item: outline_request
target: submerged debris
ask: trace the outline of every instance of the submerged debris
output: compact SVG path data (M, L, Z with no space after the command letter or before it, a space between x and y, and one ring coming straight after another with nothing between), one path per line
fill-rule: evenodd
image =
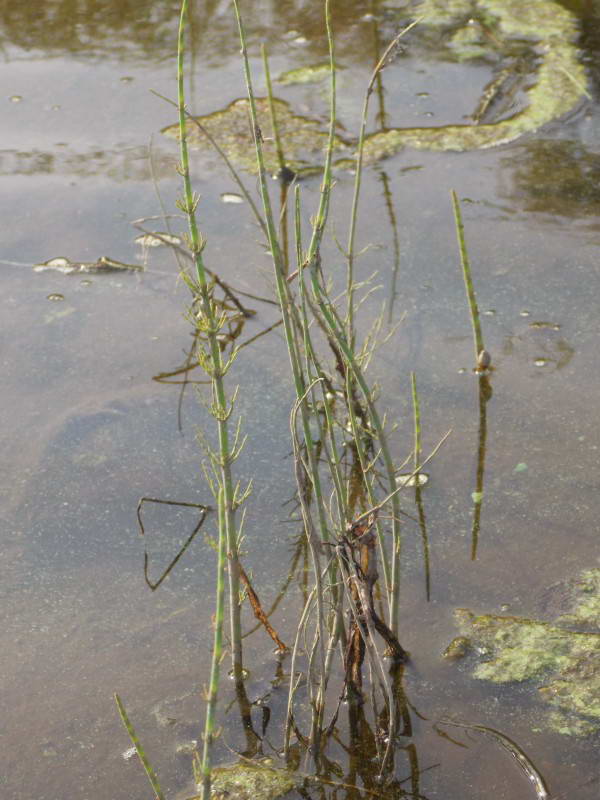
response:
M455 614L461 633L473 643L474 649L486 656L473 669L473 677L498 683L531 681L537 687L538 696L554 708L554 713L548 716L547 725L564 734L579 735L600 730L600 568L584 571L577 580L567 585L569 611L560 615L551 623L525 618L491 614L477 615L466 609L457 609Z
M422 486L426 485L429 480L429 474L422 472L416 474L412 473L405 473L396 475L395 479L397 486L409 487Z
M120 262L105 256L101 256L96 262L74 262L64 257L57 257L33 266L34 272L51 271L60 272L64 274L83 273L94 273L128 271L143 271L142 265L136 265Z
M442 657L449 661L456 661L465 657L471 650L471 641L468 637L460 636L454 638L442 653Z

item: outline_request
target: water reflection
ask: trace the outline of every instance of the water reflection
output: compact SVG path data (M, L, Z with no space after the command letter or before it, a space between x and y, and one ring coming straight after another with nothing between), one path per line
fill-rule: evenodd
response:
M114 149L92 148L85 152L78 152L66 144L49 151L39 150L24 151L12 149L0 150L0 175L6 176L13 175L29 176L34 175L58 175L87 177L100 175L118 183L131 181L136 182L149 181L154 173L155 178L172 178L176 161L175 154L153 148L153 166L149 162L148 148L144 146L129 147Z
M176 49L176 38L180 7L180 0L159 0L140 2L133 0L76 0L69 2L58 0L31 4L10 0L0 5L0 34L4 41L29 53L29 58L37 58L41 50L45 56L69 53L80 59L92 60L108 56L124 61L137 62L149 60L156 63L172 57ZM248 33L250 46L262 40L272 45L273 52L292 47L301 48L306 45L323 53L326 49L322 5L301 0L265 0L255 12L248 11ZM204 0L194 4L190 29L191 49L194 56L202 55L204 63L213 66L230 59L237 50L237 31L228 0ZM360 59L362 54L368 53L368 40L371 34L361 20L373 4L366 1L349 3L338 0L331 0L332 12L342 51ZM345 47L345 36L349 33L352 41L351 46Z
M501 187L500 192L516 208L531 212L571 218L596 217L600 212L600 155L591 151L579 140L564 140L536 139L513 147L510 155L500 160L504 169L500 174Z

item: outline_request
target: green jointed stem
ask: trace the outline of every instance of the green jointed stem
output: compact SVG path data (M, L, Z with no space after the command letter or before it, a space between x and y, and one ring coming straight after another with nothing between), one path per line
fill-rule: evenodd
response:
M212 298L211 288L208 284L202 256L204 242L199 231L195 214L198 199L192 192L187 144L184 81L184 43L188 1L182 0L178 40L178 96L181 163L180 170L184 185L184 196L179 204L188 218L190 247L195 262L197 283L193 287L199 294L200 310L195 319L196 328L206 337L208 348L199 352L199 360L211 379L212 391L212 413L217 421L219 445L218 453L211 453L211 460L218 479L219 513L219 546L224 542L229 557L228 572L229 579L231 644L233 672L236 683L243 679L240 609L239 568L235 519L236 498L231 473L231 465L239 452L235 444L231 447L229 438L228 421L232 409L225 392L224 377L236 356L235 350L228 361L224 362L218 338L219 332L227 319L217 308ZM210 789L210 751L214 730L214 720L217 698L213 677L216 666L214 658L211 673L211 690L207 712L203 765L203 798L208 800ZM223 610L221 606L221 626Z
M476 365L480 352L484 350L484 346L479 315L475 292L473 285L469 259L464 234L464 227L461 214L460 205L456 192L452 189L451 194L457 239L459 247L463 275L471 317L472 326L474 338L475 354L475 359Z
M302 371L301 360L292 317L292 302L289 286L285 277L285 263L277 235L277 231L268 190L261 138L258 127L256 105L247 50L245 32L238 1L232 0L238 26L246 85L254 134L256 154L259 173L259 184L265 216L270 249L275 272L278 297L281 309L287 346L298 400L302 399L300 406L303 433L309 460L309 470L317 504L320 536L323 541L327 541L329 537L325 507L318 469L318 464L305 401L305 378ZM312 556L315 581L319 584L321 572L319 551L307 529L308 541ZM321 626L324 618L322 586L318 585L317 593L318 619ZM320 630L319 642L321 674L323 674L325 662L324 635ZM319 702L323 707L322 696Z
M329 0L325 0L325 20L329 54L330 76L330 115L327 146L323 176L320 189L321 195L317 214L314 221L311 239L306 258L306 263L311 266L317 256L323 235L328 214L330 197L332 185L332 174L331 170L335 138L336 116L336 76L334 46L331 21L330 4Z
M247 91L249 100L251 117L254 128L256 153L259 170L259 185L264 209L270 249L275 271L277 291L283 319L285 335L297 398L303 397L305 393L305 380L302 372L300 355L294 332L292 313L293 302L285 275L285 265L277 235L277 230L268 191L261 140L257 133L257 114L247 51L245 33L240 11L238 0L232 0L238 25ZM329 536L313 441L304 403L301 408L302 426L310 462L311 472L319 513L319 525L322 538L326 541Z
M354 302L354 249L363 164L364 145L369 103L374 85L386 63L387 58L398 42L417 22L413 22L398 34L389 44L375 66L365 93L359 135L356 160L356 169L347 248L347 315L346 326L348 342L352 342L354 334L353 328Z
M285 166L285 157L283 151L273 98L272 86L268 58L264 42L261 46L261 51L265 76L270 115L273 133L276 149L279 167L282 170Z
M216 602L213 647L205 724L201 771L202 777L202 800L209 800L211 788L211 750L214 737L220 670L220 664L222 656L222 643L224 612L224 576L227 559L226 544L226 538L224 534L224 501L223 490L219 488L218 499L218 510L219 528Z
M312 285L319 307L331 334L342 352L347 363L364 397L372 424L375 430L381 449L389 489L392 493L396 487L394 465L388 445L384 427L361 369L352 350L348 344L341 324L333 308L325 296L313 269L311 273ZM400 505L398 495L394 493L391 498L392 508L392 552L391 585L387 587L391 594L390 603L390 626L393 632L397 634L399 607L399 575L401 542L399 518L400 512Z
M138 738L135 730L128 716L124 706L118 694L115 693L114 696L119 712L121 719L136 750L138 756L144 768L157 800L164 800L164 795L161 789L157 776L148 759Z
M197 205L197 199L194 195L191 184L189 169L189 160L187 142L187 135L185 111L184 70L184 45L185 27L187 15L187 0L182 0L178 36L177 74L181 164L180 170L184 183L184 198L180 202L181 209L187 215L190 231L191 249L195 262L198 281L201 286L206 286L206 276L202 256L202 250L203 242L198 229L195 216L195 209Z

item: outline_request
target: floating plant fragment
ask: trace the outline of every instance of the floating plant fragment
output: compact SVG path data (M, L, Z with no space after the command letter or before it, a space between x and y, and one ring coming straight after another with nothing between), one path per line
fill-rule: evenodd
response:
M95 273L129 271L144 271L142 266L120 262L105 256L101 256L96 262L74 262L64 257L57 257L41 263L33 265L34 272L53 271L60 272L64 274L85 273Z
M397 475L395 479L398 486L414 487L418 485L420 487L426 485L429 480L429 476L427 473L419 472L418 474L408 473Z
M245 201L241 194L233 193L222 193L220 197L222 202L228 204L241 204Z
M461 634L469 640L474 650L485 653L485 659L474 666L473 673L474 678L500 684L530 681L537 689L537 696L554 709L547 717L546 726L563 734L578 735L600 730L600 569L591 569L582 573L577 580L564 584L562 590L568 609L550 622L518 617L491 614L477 615L466 609L456 609L455 616Z
M181 245L181 239L177 236L162 231L158 231L153 233L147 233L139 235L134 241L138 244L144 247L158 247L164 245L168 245L172 244L177 245Z
M320 63L318 64L292 69L282 73L277 79L280 84L287 85L313 83L320 82L330 76L330 67L329 63Z

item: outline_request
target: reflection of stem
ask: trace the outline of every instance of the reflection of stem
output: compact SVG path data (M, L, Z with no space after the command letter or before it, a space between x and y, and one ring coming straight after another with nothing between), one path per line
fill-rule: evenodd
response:
M426 520L422 498L421 487L417 484L415 487L415 502L417 506L418 513L419 527L421 534L423 549L423 556L425 575L426 598L429 603L430 599L431 587L430 558L428 536L426 526Z
M414 423L414 469L416 473L415 492L415 501L418 511L419 526L423 544L423 555L425 571L426 597L428 602L430 599L430 566L429 549L424 509L420 487L420 473L416 472L420 469L421 453L421 431L420 408L415 373L411 371L411 381L413 405Z
M388 312L388 322L392 322L393 309L397 293L396 289L400 260L400 248L397 221L393 204L393 200L389 182L389 177L385 171L380 171L379 176L383 185L383 191L385 203L392 231L392 238L394 258L392 272L389 307Z
M242 726L246 739L246 750L239 755L248 758L253 758L259 753L261 746L261 737L255 732L252 722L252 704L248 697L243 677L235 680L235 685L236 697L240 711L240 715L242 720Z
M381 129L385 129L387 116L385 108L385 95L381 73L378 71L376 79L376 92L378 101L379 109L376 116L377 121ZM373 34L374 62L378 63L380 58L381 48L381 44L379 34L379 26L377 17L379 4L378 0L372 0L371 5L371 13L373 17Z
M476 484L474 502L472 536L471 559L476 560L477 552L483 496L485 457L486 450L487 418L486 406L493 393L488 376L482 374L479 378L479 416L478 449Z

